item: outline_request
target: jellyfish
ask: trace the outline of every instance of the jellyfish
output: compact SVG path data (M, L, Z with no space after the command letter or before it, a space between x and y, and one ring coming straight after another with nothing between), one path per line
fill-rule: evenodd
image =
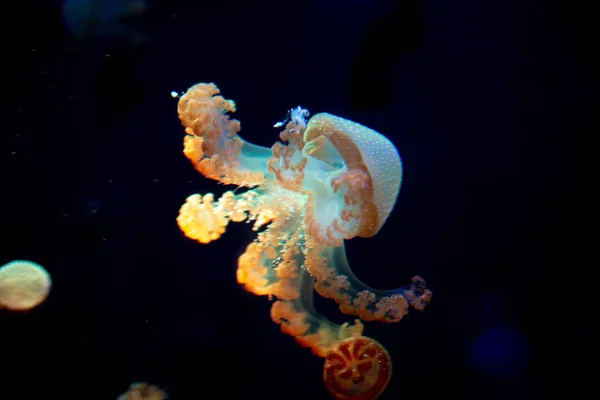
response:
M136 382L131 384L129 388L126 392L119 396L117 400L164 400L168 398L168 395L163 391L157 387L149 384L145 382L141 383Z
M352 273L346 257L344 241L356 237L372 237L379 231L394 207L402 180L402 164L395 146L381 134L357 123L326 113L317 114L308 119L308 111L300 107L290 110L286 120L274 126L283 128L276 143L270 149L252 144L239 136L240 122L228 116L235 111L235 103L222 97L216 85L201 83L192 87L178 99L178 115L185 129L183 152L197 171L206 177L245 190L225 191L218 200L212 193L190 195L180 209L176 222L187 237L205 245L223 236L230 221L250 223L257 236L238 259L237 280L249 292L272 299L271 317L284 333L291 335L300 345L311 349L314 354L325 359L323 374L326 389L336 399L368 400L378 398L390 380L392 368L389 354L381 344L363 334L363 321L397 322L406 315L410 307L422 311L433 295L421 277L415 276L407 287L386 291L376 290L363 283ZM336 324L317 312L312 304L315 290L321 296L337 302L342 313L358 317L352 322Z
M27 311L41 304L48 296L51 286L51 278L47 271L41 266L33 262L21 260L16 260L4 265L0 269L0 308L5 308L16 311Z

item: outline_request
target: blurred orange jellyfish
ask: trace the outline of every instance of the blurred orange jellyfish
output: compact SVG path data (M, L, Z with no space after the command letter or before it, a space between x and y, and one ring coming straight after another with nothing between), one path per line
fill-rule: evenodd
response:
M357 123L325 113L317 114L307 120L308 111L300 107L290 110L287 120L274 126L283 128L279 141L269 149L249 143L239 136L240 122L227 116L236 109L234 102L223 98L214 83L192 86L178 101L178 115L185 129L184 153L198 172L211 179L249 189L241 193L226 191L217 201L212 193L190 195L180 210L177 223L186 236L201 243L217 240L225 231L229 221L251 223L257 235L238 260L237 279L249 292L275 299L271 309L271 318L301 345L310 348L315 355L325 358L323 375L326 388L336 399L367 400L378 398L390 380L392 368L389 353L376 341L363 335L363 321L397 322L407 313L410 306L422 311L433 295L417 275L407 287L389 291L380 291L366 286L352 272L347 262L344 241L357 236L369 238L378 232L394 207L402 180L402 164L395 146L382 135ZM335 324L316 312L313 306L313 289L322 296L336 301L343 313L358 316L353 324Z
M51 286L51 278L47 271L41 266L30 261L16 260L4 265L0 269L0 308L6 308L10 310L21 311L27 311L41 304L48 296Z
M126 392L119 396L117 400L164 400L168 398L167 394L156 386L144 382L142 383L132 383L129 388Z

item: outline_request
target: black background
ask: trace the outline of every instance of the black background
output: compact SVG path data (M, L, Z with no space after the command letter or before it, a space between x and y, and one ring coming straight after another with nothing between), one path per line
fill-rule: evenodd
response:
M587 177L595 164L592 147L598 129L594 18L591 10L544 1L339 0L210 2L206 1L151 1L144 15L115 20L122 29L107 36L102 23L86 25L86 33L75 38L63 21L60 1L26 1L2 4L1 151L0 265L21 258L43 264L53 277L53 290L46 303L27 314L0 313L0 399L37 399L43 396L72 399L115 399L132 381L147 381L165 388L173 399L211 398L328 399L321 380L322 360L297 345L270 320L268 301L245 292L235 281L236 260L253 236L247 225L234 224L220 241L204 246L185 238L174 222L180 206L190 193L222 192L225 188L197 174L182 154L182 131L170 91L181 91L198 82L216 82L225 97L236 101L244 139L270 147L279 133L271 126L299 103L313 112L328 112L356 121L385 134L398 147L404 163L404 181L396 207L377 237L348 241L346 246L352 270L369 285L386 290L405 285L415 273L425 277L435 296L424 313L413 312L397 325L368 323L365 332L386 346L395 365L392 380L382 398L538 399L555 393L590 350L594 337L585 307L593 292L587 287L593 271L594 225L588 207L596 179ZM333 321L347 320L325 300L316 304ZM567 384L570 393L582 387L583 380Z

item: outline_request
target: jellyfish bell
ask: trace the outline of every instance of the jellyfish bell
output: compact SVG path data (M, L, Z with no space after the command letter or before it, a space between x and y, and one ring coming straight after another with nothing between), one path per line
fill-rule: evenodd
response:
M326 354L323 372L323 377L326 389L335 399L370 400L378 398L387 386L391 378L392 368L390 357L387 351L379 342L365 336L355 336L339 342Z
M326 113L319 113L309 119L303 138L305 143L303 153L314 159L318 159L336 170L329 172L330 179L326 180L328 188L316 192L323 195L313 197L314 204L312 208L316 214L313 224L320 225L315 221L327 221L332 217L327 205L331 205L336 191L344 190L349 194L342 198L338 196L339 200L346 200L339 203L339 209L350 210L349 218L345 218L331 243L339 245L341 239L349 239L356 236L365 237L372 237L380 230L396 203L402 180L402 163L397 149L386 137L371 129L352 121ZM324 180L314 179L309 184L315 185ZM312 231L316 233L324 227L318 226Z
M5 265L0 268L0 308L5 308L11 311L25 312L36 307L45 301L51 289L51 278L48 272L40 265L29 261L21 260L15 260Z

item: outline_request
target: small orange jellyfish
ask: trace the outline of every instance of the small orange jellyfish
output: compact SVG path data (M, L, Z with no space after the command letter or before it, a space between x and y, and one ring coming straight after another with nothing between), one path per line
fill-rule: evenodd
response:
M33 262L21 260L16 260L5 265L0 268L0 308L6 308L10 310L21 311L27 311L41 304L47 297L50 291L51 285L51 278L47 271L41 266Z
M366 337L356 337L341 341L326 355L323 373L325 385L332 396L338 399L345 399L349 398L359 400L375 399L384 391L391 377L392 368L389 354L381 344L374 340Z
M132 383L129 388L128 391L119 396L117 400L164 400L168 398L167 394L156 386L144 382L142 383Z
M300 107L290 110L287 120L274 126L283 128L279 136L281 140L268 149L250 143L239 137L240 123L227 114L235 111L235 103L220 96L217 86L211 83L194 85L179 99L178 114L185 128L184 153L198 172L211 179L249 189L244 192L227 191L217 200L212 193L190 195L180 210L177 223L186 236L201 243L210 243L223 235L230 221L251 223L257 235L238 259L237 279L249 292L275 299L271 309L272 320L301 345L310 348L315 355L325 358L324 381L327 389L336 399L357 400L373 400L382 393L389 382L392 368L389 355L381 344L363 335L363 321L397 322L407 314L409 306L422 311L433 295L422 278L416 275L408 286L388 291L375 290L363 283L351 272L343 242L357 236L370 238L379 231L395 205L402 179L402 164L397 150L389 140L377 132L359 124L330 114L316 114L307 121L308 111ZM336 324L319 314L312 305L314 291L338 303L341 312L359 317L352 323Z

